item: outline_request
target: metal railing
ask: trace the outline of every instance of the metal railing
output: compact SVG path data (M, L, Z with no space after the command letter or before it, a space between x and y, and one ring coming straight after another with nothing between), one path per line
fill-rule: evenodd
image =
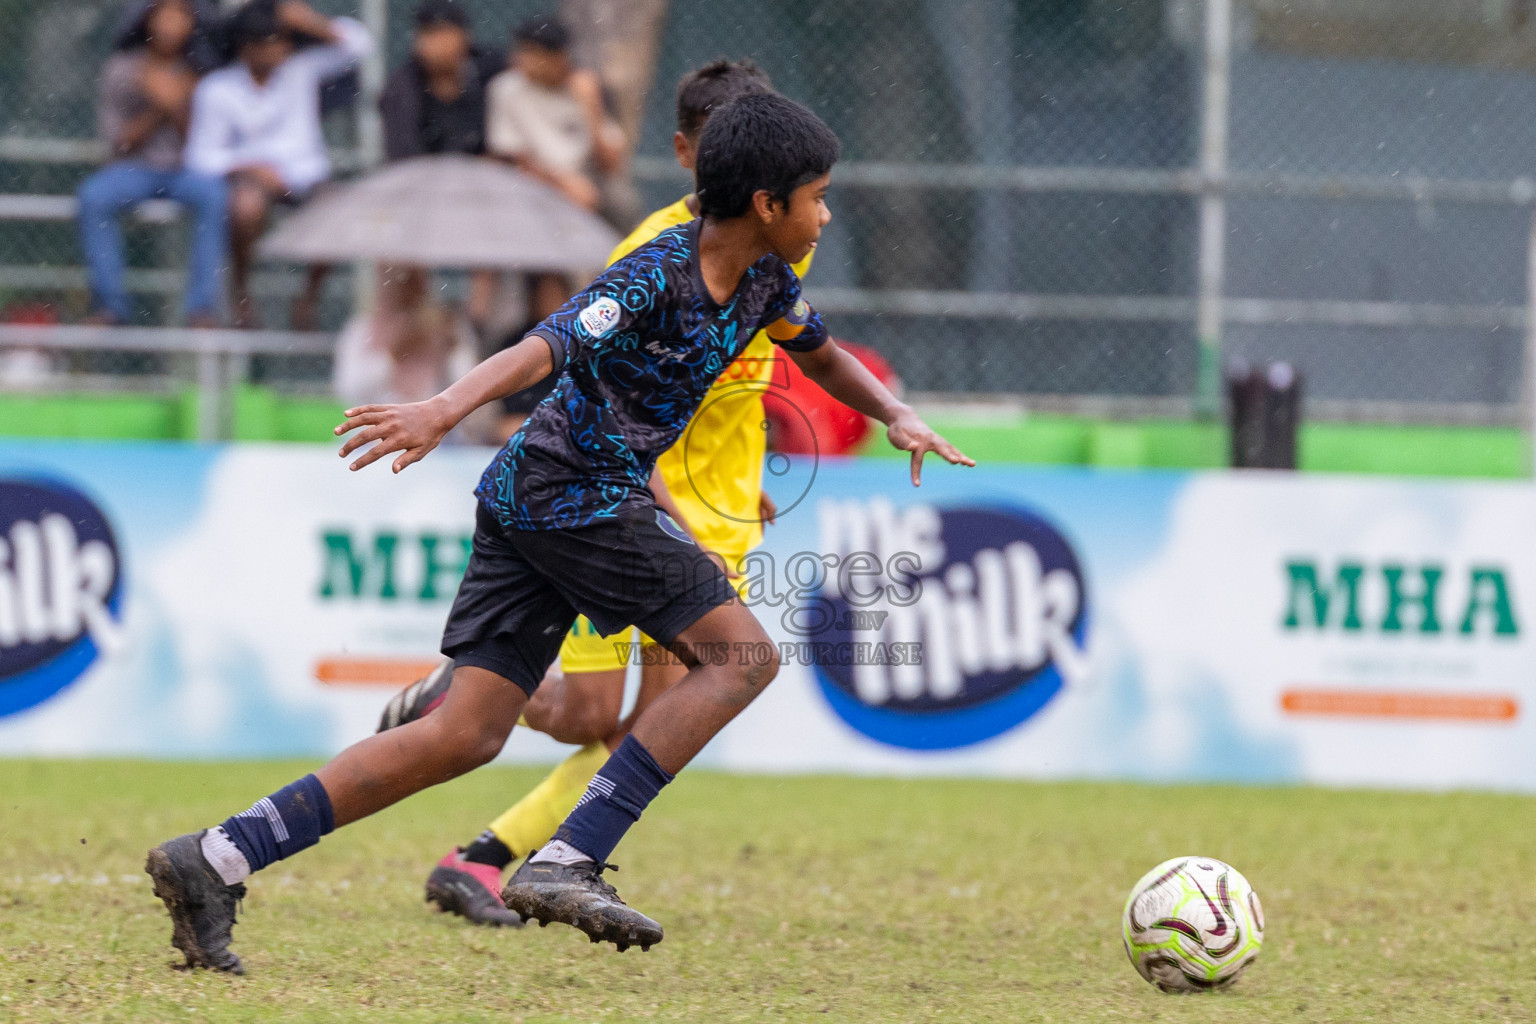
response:
M1259 357L1299 350L1313 360L1308 415L1351 420L1385 418L1442 423L1523 423L1531 417L1531 384L1517 394L1506 383L1531 374L1530 354L1509 358L1510 336L1524 337L1531 316L1518 279L1525 220L1536 206L1535 161L1520 160L1518 71L1500 72L1497 93L1469 81L1477 68L1426 43L1444 27L1426 21L1420 56L1353 93L1339 89L1381 68L1307 46L1267 43L1253 30L1253 2L1222 0L1168 5L1163 17L1114 40L1026 6L981 0L954 30L967 41L1031 39L1028 57L1010 61L1013 50L966 50L935 39L932 24L948 12L943 0L912 0L925 25L908 28L869 23L852 4L822 3L823 24L808 36L775 11L756 57L788 92L822 110L844 136L849 155L834 177L864 205L844 271L817 272L808 290L818 307L847 324L849 336L879 344L920 389L1004 388L1030 397L1031 406L1115 415L1212 413L1218 357L1226 350ZM1410 222L1374 239L1383 253L1344 253L1383 260L1385 283L1307 279L1295 265L1311 260L1308 238L1289 250L1253 247L1234 231L1299 215L1325 222L1342 209L1362 223ZM1424 126L1465 120L1490 145L1457 150L1439 136L1383 125L1389 156L1367 158L1357 112L1403 107L1401 86L1415 75L1438 75L1439 99L1425 102ZM732 27L749 0L715 0L719 25L701 23L685 0L673 0L676 26L662 50L655 81L669 83L695 60L754 48ZM929 268L971 265L968 273L886 275L871 257L887 197L896 209L911 192L944 211L921 221ZM60 228L51 247L17 245L0 266L0 284L19 290L74 290L84 277L64 256ZM94 141L0 136L0 161L34 169L18 179L69 188L41 165L90 164L102 155ZM662 148L669 88L654 87L636 176L653 199L687 189L688 179ZM895 61L928 69L921 98L897 75L883 102L849 93L855 86L885 89L885 80L859 79L858 61L876 46ZM975 352L995 363L918 380L932 343L968 327L976 330ZM398 58L408 29L405 0L338 0L332 7L362 14ZM1172 99L1154 109L1138 102L1117 76L1150 52ZM0 197L0 219L66 219L68 196ZM1150 224L1099 246L1081 210L1107 205ZM1400 347L1465 357L1470 384L1439 387L1445 364L1379 357ZM1452 286L1410 277L1403 241L1439 257ZM366 166L377 147L376 123L363 116L355 148L334 155L338 167ZM164 295L180 287L179 273L139 268L128 275L134 290ZM1095 372L1035 372L1097 340ZM382 77L384 48L365 70L365 116ZM1327 141L1307 147L1324 112L1341 115ZM1437 209L1453 230L1412 235L1412 222L1433 223ZM1466 243L1485 224L1497 225L1498 247ZM468 0L482 18L500 17L506 4ZM289 289L280 272L257 280L264 294ZM1095 139L1092 148L1059 141L1078 134ZM1270 275L1268 260L1294 264ZM1116 131L1134 139L1116 150ZM1485 148L1505 156L1473 160ZM1135 271L1160 266L1162 278Z
M45 326L0 324L0 348L54 352L127 352L190 356L195 364L194 378L199 392L196 437L202 441L226 440L230 435L234 391L247 377L247 361L255 355L326 356L334 352L335 338L330 333L258 330L110 327L74 325Z

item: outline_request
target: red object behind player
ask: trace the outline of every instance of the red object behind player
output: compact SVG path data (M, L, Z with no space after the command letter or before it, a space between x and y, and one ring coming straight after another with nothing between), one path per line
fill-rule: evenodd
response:
M866 417L837 401L805 377L791 359L780 360L787 375L787 388L771 388L763 397L765 414L769 427L768 445L770 450L793 455L815 454L840 455L852 453L869 436L870 424ZM894 393L900 395L900 380L886 360L873 349L835 338L837 345L854 356Z

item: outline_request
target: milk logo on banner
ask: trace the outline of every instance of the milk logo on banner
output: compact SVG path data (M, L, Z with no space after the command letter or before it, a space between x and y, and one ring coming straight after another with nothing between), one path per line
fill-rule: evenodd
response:
M840 571L828 572L822 593L828 604L830 650L851 652L817 664L816 675L828 703L845 722L868 737L901 748L935 750L965 747L996 737L1032 717L1065 687L1080 682L1087 674L1088 597L1080 561L1062 532L1033 511L1018 507L937 507L921 503L898 508L883 498L823 502L819 509L823 557L834 556Z
M110 524L99 508L75 488L55 481L0 479L0 718L39 704L81 677L102 655L109 655L122 647L121 605L124 586L119 551Z

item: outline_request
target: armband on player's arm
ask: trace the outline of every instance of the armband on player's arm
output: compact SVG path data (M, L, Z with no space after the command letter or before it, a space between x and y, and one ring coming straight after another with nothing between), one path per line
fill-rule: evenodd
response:
M801 296L782 318L769 324L765 330L771 340L786 348L805 350L816 348L825 341L826 336L814 311Z

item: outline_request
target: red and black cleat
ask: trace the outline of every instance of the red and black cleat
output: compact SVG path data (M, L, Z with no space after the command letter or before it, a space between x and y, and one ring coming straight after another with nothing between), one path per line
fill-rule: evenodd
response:
M493 927L522 927L524 921L505 907L497 894L501 879L499 870L491 865L468 862L461 859L460 850L455 850L437 864L425 883L426 902L434 903L443 911L460 916L473 923Z
M392 697L387 704L381 717L377 733L398 727L426 716L438 707L445 698L452 679L454 663L450 660L444 660L428 676L409 685Z

